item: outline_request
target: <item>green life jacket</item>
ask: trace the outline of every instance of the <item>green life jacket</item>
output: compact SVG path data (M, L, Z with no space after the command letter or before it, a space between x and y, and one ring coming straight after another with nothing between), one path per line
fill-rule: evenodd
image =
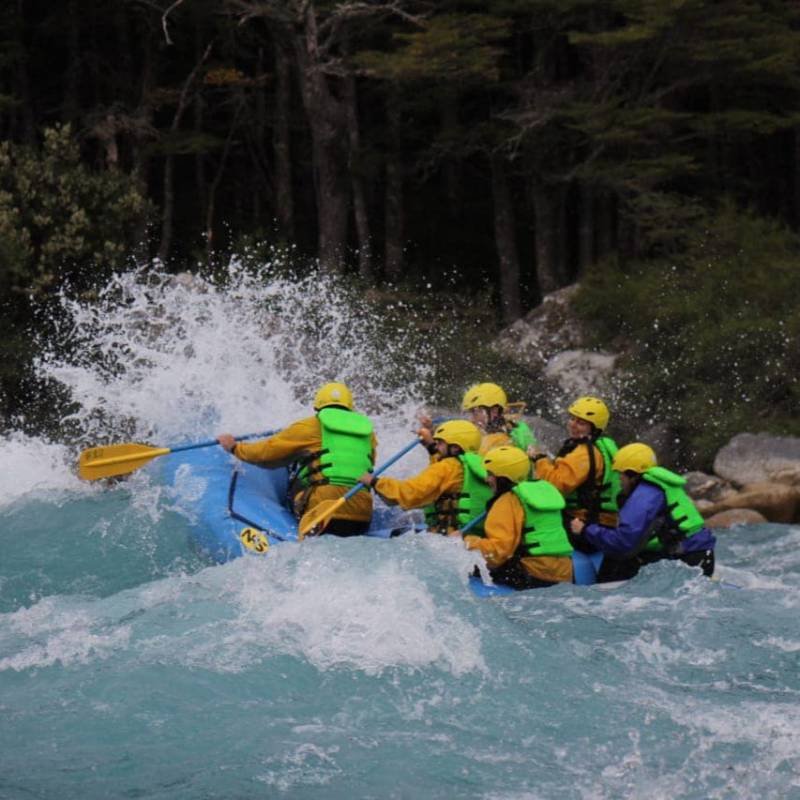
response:
M486 505L493 495L492 489L486 481L487 475L482 463L482 457L474 453L468 453L457 456L463 471L463 480L460 493L444 493L431 505L425 507L425 517L428 528L445 534L449 529L459 529L468 522L485 511ZM483 521L470 528L470 535L484 536Z
M680 475L657 465L642 473L642 479L656 486L665 493L666 516L657 518L651 526L652 536L648 537L644 550L665 550L669 552L676 548L680 541L693 535L702 529L705 524L703 518L684 489L687 480Z
M321 449L305 458L299 477L304 486L326 483L344 486L354 486L359 476L373 468L372 447L373 424L367 417L356 412L334 407L328 407L320 410L317 415L321 429ZM314 466L311 462L319 460Z
M535 435L528 424L520 420L511 424L509 434L513 445L525 451L529 446L538 444Z
M583 445L589 449L589 474L586 481L566 497L566 508L571 511L585 509L588 513L588 522L596 522L600 512L617 513L619 509L617 498L621 490L619 475L612 469L611 465L618 448L614 440L607 436L600 436L596 440L578 442L575 447ZM593 446L597 448L603 459L603 476L597 476L596 472ZM574 448L560 451L559 455L565 455Z
M559 491L551 484L544 480L519 482L512 490L519 499L524 509L525 519L521 540L516 555L521 558L532 556L571 556L573 551L563 524L562 511L565 506L565 500Z
M608 436L600 436L595 442L603 457L604 465L603 480L600 487L600 510L609 513L617 513L619 509L618 498L621 492L621 485L619 473L612 469L613 459L619 449L616 442Z

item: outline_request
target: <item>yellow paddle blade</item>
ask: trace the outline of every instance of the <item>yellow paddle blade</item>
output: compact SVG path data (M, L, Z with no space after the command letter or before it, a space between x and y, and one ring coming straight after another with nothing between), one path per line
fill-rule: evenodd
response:
M345 498L343 497L336 500L326 500L321 502L310 511L303 515L298 526L298 533L301 540L315 529L323 525L345 502Z
M78 465L78 473L81 478L87 480L93 480L124 475L134 471L155 457L172 452L169 448L159 448L133 443L125 443L91 448L84 451L80 454Z

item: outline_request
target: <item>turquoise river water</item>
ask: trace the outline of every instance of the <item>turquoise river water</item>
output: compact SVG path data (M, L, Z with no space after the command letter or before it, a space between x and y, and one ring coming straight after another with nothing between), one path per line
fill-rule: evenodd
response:
M273 547L268 555L214 565L193 547L191 499L164 488L146 467L115 486L82 483L74 473L77 450L93 442L146 440L159 445L205 439L221 430L246 431L268 428L307 412L309 387L332 376L350 380L371 396L384 455L408 440L414 406L413 387L402 396L348 337L370 334L330 298L331 320L320 335L338 351L327 372L314 368L314 342L289 348L282 302L287 288L235 274L226 288L164 281L155 292L134 275L114 287L96 308L65 302L76 343L69 357L44 352L38 369L70 390L77 446L11 432L0 443L0 798L577 798L800 798L800 527L772 525L741 527L719 534L718 559L723 585L678 564L656 564L616 589L566 586L482 600L469 593L466 576L473 561L457 542L418 534L387 541L322 539ZM412 456L396 474L418 469L421 457ZM376 376L370 389L362 375Z

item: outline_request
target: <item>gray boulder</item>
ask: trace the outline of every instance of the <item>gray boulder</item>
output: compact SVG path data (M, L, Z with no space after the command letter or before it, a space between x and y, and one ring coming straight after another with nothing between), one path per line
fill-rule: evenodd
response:
M691 471L684 475L687 482L686 487L687 493L695 500L703 500L716 503L735 492L730 483L717 476L708 474L700 471Z
M546 295L541 304L500 333L493 343L495 349L512 360L535 371L541 371L554 355L565 350L583 348L586 343L582 327L571 310L571 304L579 286L574 284Z
M537 411L553 418L563 413L570 402L580 396L589 394L603 397L614 410L620 386L624 387L628 379L617 364L619 356L614 353L592 349L584 324L573 311L572 306L579 284L573 284L546 295L540 305L502 331L491 344L494 349L521 366L544 385L539 388L543 398L537 402Z
M745 485L772 481L790 485L800 485L800 438L765 434L742 433L735 436L716 455L713 467L717 475L740 487Z
M740 509L730 509L715 514L706 519L705 523L709 528L718 529L723 529L742 525L761 524L768 521L761 513L751 509L742 508Z
M787 523L794 523L800 521L800 485L792 486L769 481L749 484L739 490L727 495L720 501L715 504L705 512L710 516L719 512L734 509L750 509L759 512L770 522Z
M551 357L544 368L543 373L546 378L556 384L565 396L570 398L586 395L608 396L610 391L615 372L615 367L618 356L610 353L590 351L583 349L571 349L559 352Z

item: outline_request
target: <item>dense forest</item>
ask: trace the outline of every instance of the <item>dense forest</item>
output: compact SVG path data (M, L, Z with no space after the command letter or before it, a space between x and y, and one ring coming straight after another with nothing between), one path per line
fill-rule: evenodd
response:
M709 338L697 349L698 323L707 313L693 302L726 311L714 324L737 365L737 388L747 374L764 383L763 347L771 348L775 363L760 391L748 395L768 406L761 424L785 428L800 396L800 3L793 0L8 0L0 17L0 302L3 303L3 397L8 412L20 406L20 364L31 305L64 284L86 292L110 271L156 258L170 269L195 269L262 242L292 245L298 261L323 272L350 273L365 285L426 286L491 294L497 325L508 324L538 304L546 293L579 279L588 287L579 305L601 340L625 334L646 347L649 325L643 323L665 307L659 342L685 352L688 335L698 364L688 365L696 391L730 373L708 354L720 352L720 340ZM662 280L676 266L684 277L677 294ZM674 389L676 381L651 382L654 393Z

